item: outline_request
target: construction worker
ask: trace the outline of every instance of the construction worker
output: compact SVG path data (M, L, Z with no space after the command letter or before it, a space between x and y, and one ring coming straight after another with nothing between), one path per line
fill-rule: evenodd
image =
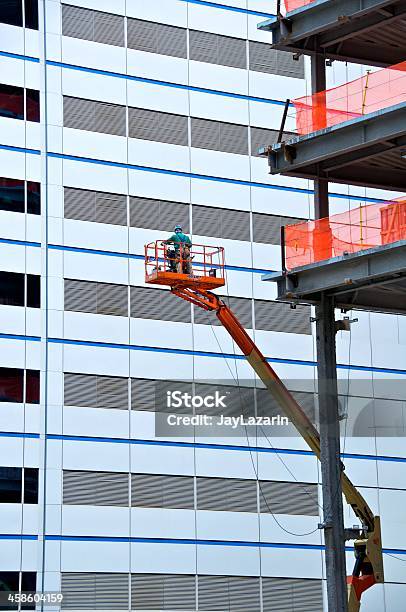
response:
M192 244L190 239L187 235L183 233L183 229L180 225L176 225L174 229L174 233L166 240L164 244L169 244L173 245L173 249L167 251L167 256L169 261L170 267L174 272L190 274L191 272L191 265L190 248Z

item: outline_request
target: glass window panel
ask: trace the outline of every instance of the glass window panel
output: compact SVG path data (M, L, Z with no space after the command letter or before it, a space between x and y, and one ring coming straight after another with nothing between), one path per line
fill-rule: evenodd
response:
M24 468L24 503L29 504L38 504L38 468Z
M31 89L26 89L27 113L27 121L40 122L40 100L39 91Z
M27 181L27 213L39 215L41 212L40 185L40 183L31 181Z
M0 178L0 210L24 213L25 210L24 201L24 181L15 179L4 178Z
M33 404L38 404L40 396L40 372L35 370L26 370L26 402Z
M19 306L24 306L24 274L20 273L15 273L0 271L0 304Z
M25 0L25 27L38 30L38 0Z
M24 119L24 92L23 88L4 84L0 84L0 116L9 118L20 119Z
M0 402L23 402L23 369L5 368L1 367L0 370Z
M18 26L23 26L22 4L22 0L0 0L0 22L3 23Z
M27 274L27 307L40 308L40 275L33 275Z
M0 503L21 503L22 493L22 468L10 467L0 467Z

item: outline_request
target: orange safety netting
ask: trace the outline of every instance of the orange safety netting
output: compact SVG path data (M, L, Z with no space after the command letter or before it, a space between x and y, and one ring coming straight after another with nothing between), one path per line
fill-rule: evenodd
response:
M296 112L296 126L298 134L308 134L376 111L406 101L406 61L390 67L373 72L368 72L365 76L335 88L293 100Z
M382 204L378 203L360 207L347 212L334 215L319 220L284 226L285 267L287 270L335 257L344 255L406 239L406 199Z
M287 13L307 5L315 1L316 0L285 0L285 5L286 11Z

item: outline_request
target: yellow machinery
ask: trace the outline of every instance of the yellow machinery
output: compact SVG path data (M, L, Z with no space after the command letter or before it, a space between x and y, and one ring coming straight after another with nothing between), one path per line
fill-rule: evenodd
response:
M225 285L224 268L224 253L222 248L195 245L188 257L191 273L183 273L182 252L176 257L180 260L180 273L170 273L165 246L160 242L147 245L145 262L147 283L170 285L172 293L207 311L213 311L240 349L248 362L316 456L320 459L320 438L319 433L286 387L230 309L220 298L207 289ZM356 536L354 543L355 563L352 575L347 577L348 593L348 612L360 612L362 593L377 583L384 583L384 577L380 517L374 515L364 498L346 475L342 471L341 480L344 496L362 525Z

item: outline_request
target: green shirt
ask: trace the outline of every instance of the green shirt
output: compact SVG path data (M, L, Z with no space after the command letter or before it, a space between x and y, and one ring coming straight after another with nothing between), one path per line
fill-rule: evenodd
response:
M187 235L182 232L178 233L174 233L169 239L164 242L169 243L174 243L176 251L177 249L178 251L180 244L185 244L190 245L192 244L190 239Z

